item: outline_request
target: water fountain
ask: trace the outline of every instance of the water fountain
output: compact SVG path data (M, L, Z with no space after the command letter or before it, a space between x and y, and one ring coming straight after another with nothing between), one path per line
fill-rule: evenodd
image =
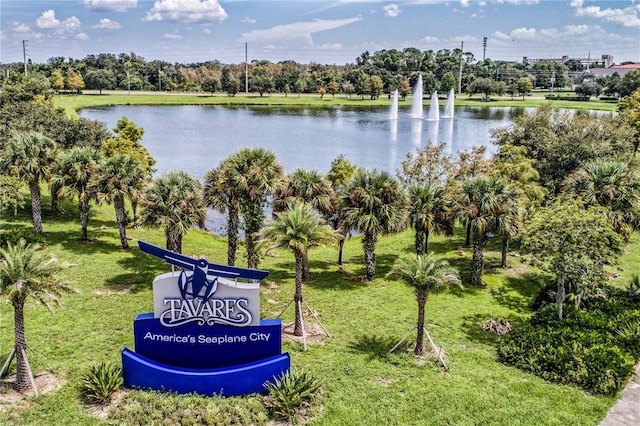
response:
M443 118L453 118L454 116L454 101L455 97L453 88L451 88L448 93L447 99L444 112Z
M439 103L438 96L436 91L434 91L431 96L430 100L430 104L428 116L428 120L433 121L438 121L439 119Z
M411 118L418 118L423 119L423 105L422 101L423 93L423 84L422 75L419 75L415 86L413 92L413 96L411 114Z
M389 118L392 120L397 120L398 118L398 91L396 88L391 94L392 101L391 105Z

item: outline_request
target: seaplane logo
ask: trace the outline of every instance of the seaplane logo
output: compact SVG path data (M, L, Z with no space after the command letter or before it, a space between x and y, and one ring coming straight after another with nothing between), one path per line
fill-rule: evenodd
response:
M237 326L247 326L253 321L253 315L249 308L249 301L244 297L230 297L218 298L214 297L219 285L234 285L233 281L224 279L240 279L256 281L262 280L268 275L268 271L241 268L210 263L205 259L194 259L139 240L140 251L159 258L176 267L181 268L177 281L180 297L166 297L162 300L166 310L156 314L165 327L174 327L193 322L202 325L223 324Z

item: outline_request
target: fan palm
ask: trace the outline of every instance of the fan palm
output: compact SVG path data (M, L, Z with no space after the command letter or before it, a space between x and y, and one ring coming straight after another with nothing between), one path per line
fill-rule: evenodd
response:
M129 249L126 233L126 228L128 221L128 217L125 205L125 197L132 192L140 189L145 179L145 173L140 165L139 161L128 155L124 154L116 154L105 159L100 163L99 168L98 196L99 200L103 200L109 203L113 202L116 216L116 221L118 226L121 245L123 249Z
M51 311L51 303L57 304L62 293L74 291L64 282L59 280L57 274L61 268L52 257L46 254L38 244L27 244L24 239L15 244L8 243L6 247L0 249L0 292L12 305L14 309L14 327L15 341L14 352L17 361L16 390L25 391L29 386L31 374L26 356L27 343L25 332L24 307L28 298L32 298L37 302L43 304Z
M401 231L405 222L405 204L406 198L404 190L397 181L385 172L374 170L358 170L349 182L340 198L341 206L345 219L349 223L350 227L357 230L364 235L362 241L363 247L367 282L375 279L375 252L378 235Z
M56 168L56 172L52 178L52 183L60 188L60 192L63 197L72 197L77 196L80 215L81 229L81 238L83 242L88 240L87 230L90 207L90 201L95 197L97 190L95 183L98 172L98 166L99 154L97 150L89 147L76 147L68 151L63 153L60 157Z
M605 209L606 217L618 233L627 241L633 231L640 227L640 176L625 163L617 161L596 160L589 163L569 176L564 183L564 193L566 197L580 199L587 206L601 206Z
M415 232L415 249L417 255L422 255L428 253L428 240L431 233L444 233L451 236L453 230L449 216L448 200L444 189L440 187L436 187L433 183L424 183L410 185L408 192L409 202L409 221Z
M330 220L333 228L337 230L341 237L338 241L338 264L343 265L343 250L345 240L350 233L351 229L347 220L345 220L342 210L342 206L339 201L340 195L344 190L347 182L352 178L356 171L356 166L352 164L341 155L332 161L327 177L336 196L334 200L335 212L334 216Z
M400 278L414 288L418 307L417 332L416 345L414 351L414 355L423 355L425 350L424 340L425 320L425 305L430 293L447 287L452 282L458 282L454 272L449 266L447 261L435 255L422 255L415 257L398 259L393 266L388 276L392 278Z
M313 170L296 169L293 173L288 176L286 185L276 191L274 199L274 212L286 210L291 202L298 203L302 203L308 205L320 213L326 218L331 217L335 211L335 194L330 184L325 176L318 172ZM310 280L310 274L308 260L304 257L303 280Z
M473 250L470 283L475 286L482 286L483 259L483 251L488 239L488 233L497 231L498 219L513 206L514 194L500 177L488 177L482 175L466 179L458 185L453 199L454 203L454 217L469 225L473 238Z
M283 167L271 151L261 148L245 148L231 155L229 160L234 170L234 182L241 195L241 212L244 220L247 256L247 263L249 268L258 268L259 255L256 245L256 234L263 226L265 215L263 208L267 201L268 197L274 195L276 191L282 184L285 176Z
M165 231L167 249L178 253L182 253L182 238L190 229L200 224L206 215L202 193L202 184L185 172L170 172L165 175L154 180L146 189L141 201L142 210L140 217L142 223L156 227L163 227Z
M19 179L28 184L31 196L33 224L36 233L42 233L42 214L40 182L49 179L52 167L55 161L55 141L39 133L30 132L19 134L9 139L6 144L0 162L0 170Z
M241 197L241 193L235 183L237 181L236 172L229 159L222 161L218 167L207 172L204 179L204 201L206 206L213 208L223 213L227 212L227 261L228 265L235 266L240 222L239 216Z
M335 231L313 211L307 206L300 204L290 204L287 211L275 213L276 220L270 221L265 228L260 231L261 244L270 244L274 248L285 248L291 250L295 258L295 294L294 298L296 311L295 318L294 335L303 336L302 325L302 319L299 315L302 311L302 290L304 259L309 249L321 245L328 244L335 241L338 237Z

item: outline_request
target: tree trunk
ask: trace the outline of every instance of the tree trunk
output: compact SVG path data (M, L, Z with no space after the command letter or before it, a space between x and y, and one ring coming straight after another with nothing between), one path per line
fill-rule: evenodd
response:
M177 253L182 253L181 249L182 243L182 233L178 232L176 228L168 228L166 231L166 248Z
M79 195L79 205L81 228L81 241L88 241L88 234L87 230L88 224L89 212L90 206L88 201L81 195Z
M309 266L308 253L304 253L303 256L303 281L307 281L311 280L310 268Z
M53 214L57 214L60 213L59 204L59 191L60 187L57 185L53 184L50 186L51 202L51 210Z
M237 207L231 203L228 207L227 232L228 247L227 254L227 263L231 266L235 266L236 257L237 251L239 223L239 219Z
M376 241L377 238L375 232L365 232L362 242L363 244L365 265L366 269L366 280L371 281L375 279L375 275L376 257L375 253Z
M416 255L419 256L424 255L425 251L424 244L424 232L421 227L416 227L415 230L415 247Z
M131 200L132 213L133 217L133 221L134 227L136 227L137 229L138 221L137 212L138 200L136 197L132 197Z
M27 344L25 334L24 311L24 299L13 301L14 312L15 352L17 368L15 387L18 392L22 392L30 387L30 378L27 361L25 358L27 348Z
M414 350L414 355L424 355L425 351L424 337L425 321L425 306L428 295L428 293L423 290L415 289L416 297L418 305L417 335L416 342L416 346Z
M428 242L430 231L429 233L429 228L426 228L424 234L424 254L427 255L429 254L428 247Z
M339 249L338 256L338 265L342 265L343 263L343 254L344 242L344 238L340 238L338 242Z
M464 247L470 247L471 241L471 229L472 225L471 221L469 221L466 226L466 234Z
M37 180L29 182L30 193L31 193L32 212L34 231L39 234L42 234L42 220L41 213L42 215L41 202L41 196L39 182L40 181Z
M563 320L563 303L566 297L566 293L564 283L565 279L564 274L561 274L557 280L556 303L557 304L558 316L559 320Z
M507 235L503 236L502 246L501 265L502 268L507 268L507 255L509 244L509 239Z
M125 207L124 198L120 196L116 196L114 199L114 204L116 216L116 219L119 231L120 240L122 249L129 249L129 246L126 234L127 214Z
M249 207L247 214L245 217L245 236L247 255L247 260L248 268L257 269L259 262L259 253L257 247L256 235L262 226L264 214L263 212L261 203L257 203Z
M473 252L472 259L471 276L470 281L472 286L481 287L483 284L482 280L483 264L483 249L487 238L486 233L483 232L478 234L474 234L473 241Z
M294 253L296 266L295 267L295 293L294 297L295 315L294 336L303 336L303 332L302 319L300 315L302 311L302 302L303 300L302 291L304 256L302 252L295 251Z

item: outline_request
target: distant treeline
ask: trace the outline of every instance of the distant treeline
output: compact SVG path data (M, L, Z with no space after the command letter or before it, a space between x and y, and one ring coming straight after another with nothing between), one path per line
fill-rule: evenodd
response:
M273 63L267 60L255 60L250 63L224 64L217 60L184 64L156 60L148 61L134 53L88 55L82 59L51 57L45 64L27 63L27 72L47 79L53 91L110 90L202 92L235 94L247 90L261 95L273 93L309 93L358 95L376 97L397 89L403 97L409 94L419 74L423 76L425 94L435 91L445 92L452 88L467 93L501 93L521 94L517 83L523 78L529 79L533 89L565 88L580 85L593 95L626 96L625 80L618 75L594 79L579 61L570 60L563 64L549 61L539 61L532 65L517 62L495 61L488 59L477 62L472 53L446 49L437 51L406 48L378 51L374 53L364 52L351 63L343 65L324 65L313 62L302 64L290 60ZM3 64L2 79L7 78L11 72L24 73L24 63Z

